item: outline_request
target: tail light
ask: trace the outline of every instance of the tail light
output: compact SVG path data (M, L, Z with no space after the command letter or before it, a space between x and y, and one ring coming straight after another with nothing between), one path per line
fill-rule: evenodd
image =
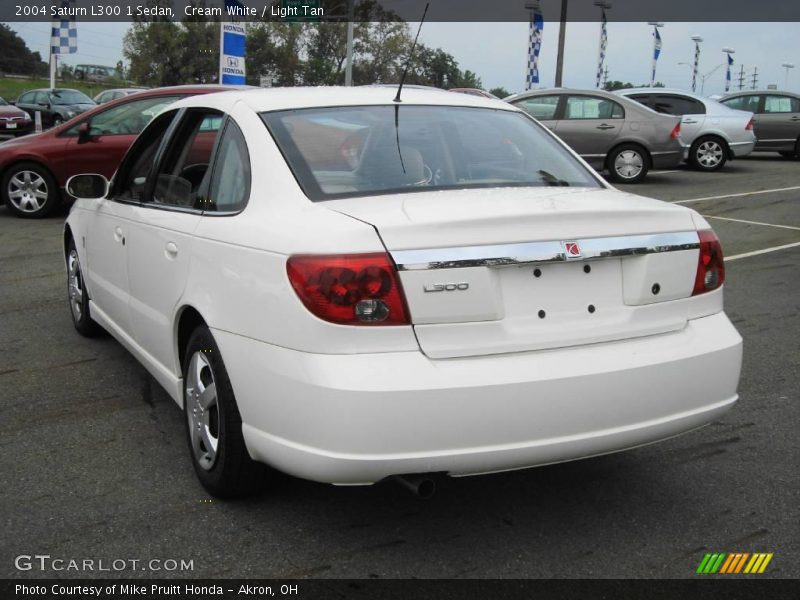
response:
M746 130L750 131L754 129L754 120L751 116L751 118L745 128Z
M711 229L699 231L700 249L697 269L694 287L692 295L697 295L717 289L724 283L725 273L722 248L719 239Z
M403 292L395 266L390 257L384 253L344 255L303 255L291 256L287 262L287 274L296 294L310 312L321 319L334 323L350 325L409 325L410 321Z
M681 129L681 125L679 121L673 129L670 134L671 138L676 139L676 140L680 138Z

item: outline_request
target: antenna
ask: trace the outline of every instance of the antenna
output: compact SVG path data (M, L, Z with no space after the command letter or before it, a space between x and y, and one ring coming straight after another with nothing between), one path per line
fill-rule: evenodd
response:
M402 74L396 96L393 101L398 103L401 102L401 94L405 79L410 65L420 32L426 16L429 5L429 1L425 7L419 26L418 30L413 43L411 49L403 74Z

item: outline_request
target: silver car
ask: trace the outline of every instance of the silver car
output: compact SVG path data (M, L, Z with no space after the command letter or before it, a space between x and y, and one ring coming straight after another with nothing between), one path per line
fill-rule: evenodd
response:
M755 113L754 119L755 133L757 138L756 151L777 152L787 158L800 158L800 95L789 92L779 91L741 91L724 96L719 102L731 108L747 110Z
M525 111L551 130L597 170L606 169L614 182L635 183L643 179L650 168L662 169L676 166L684 160L686 148L680 137L680 118L657 113L634 101L612 93L596 90L586 91L560 88L525 92L504 99L510 103Z
M681 116L681 139L690 146L688 158L689 164L696 169L706 171L715 171L723 167L727 160L744 156L752 152L756 143L754 128L753 113L727 107L719 102L684 91L661 88L635 88L619 90L616 93L635 100L660 113Z

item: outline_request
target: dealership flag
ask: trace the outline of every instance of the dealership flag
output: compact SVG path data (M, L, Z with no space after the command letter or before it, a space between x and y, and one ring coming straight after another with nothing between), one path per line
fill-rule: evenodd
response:
M76 53L78 49L77 44L77 31L74 17L54 19L52 23L51 36L51 55ZM66 9L70 9L71 0L62 0L60 4L61 8Z
M596 80L596 87L600 89L604 63L606 54L607 44L607 22L605 10L603 8L602 13L601 29L598 64Z
M725 88L725 92L728 92L730 90L731 82L731 67L734 63L734 60L729 52L727 55L727 68Z
M692 87L692 91L695 92L696 90L696 82L699 68L700 46L699 42L695 42L696 47L695 50L694 61L693 66Z
M537 2L531 10L531 14L529 26L529 37L528 66L525 89L530 90L534 84L539 84L540 80L538 63L542 40L543 22L543 15Z
M246 30L245 23L232 22L228 23L222 22L220 29L220 84L244 85L246 81L245 58L245 48ZM235 0L225 0L225 8L236 7L243 8L244 4Z
M651 82L651 87L655 86L656 75L656 71L657 61L660 55L662 46L662 40L658 30L658 27L654 27L654 46L652 67Z

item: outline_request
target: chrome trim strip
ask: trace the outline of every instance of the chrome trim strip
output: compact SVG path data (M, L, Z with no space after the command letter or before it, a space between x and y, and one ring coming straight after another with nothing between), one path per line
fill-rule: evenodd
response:
M534 263L565 262L567 258L561 240L512 244L392 251L391 255L400 271L443 269L474 267L500 267ZM695 249L699 248L699 238L696 231L570 240L578 242L581 252L581 258L575 260L591 260Z

